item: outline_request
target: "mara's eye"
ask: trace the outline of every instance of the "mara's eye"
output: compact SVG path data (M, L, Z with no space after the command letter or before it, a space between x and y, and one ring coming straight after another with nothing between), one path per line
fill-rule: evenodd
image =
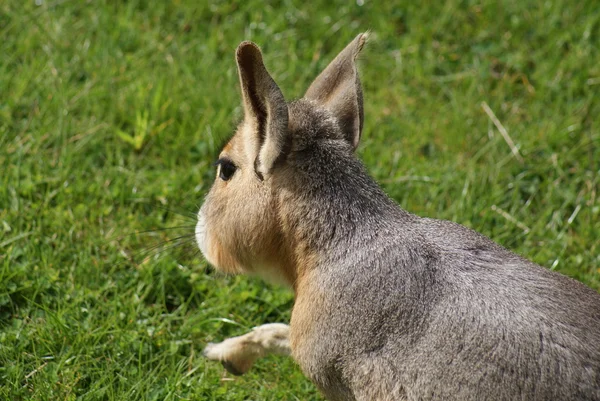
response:
M227 181L232 177L235 172L237 168L230 160L226 159L219 159L216 164L219 166L219 176L222 180Z

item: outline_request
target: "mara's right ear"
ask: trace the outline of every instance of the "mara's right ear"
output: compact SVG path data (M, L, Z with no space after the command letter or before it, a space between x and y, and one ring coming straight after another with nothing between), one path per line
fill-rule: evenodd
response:
M333 113L339 123L345 137L355 150L358 145L363 127L363 103L362 90L355 61L367 38L368 33L360 34L349 44L338 55L313 82L305 94L305 98L313 100Z
M237 48L236 57L242 93L245 117L245 122L252 125L252 129L247 132L245 140L250 148L256 174L259 178L263 179L265 175L270 173L277 160L284 156L287 148L286 143L288 136L288 108L282 92L269 74L264 65L261 52L257 45L251 42L242 42Z

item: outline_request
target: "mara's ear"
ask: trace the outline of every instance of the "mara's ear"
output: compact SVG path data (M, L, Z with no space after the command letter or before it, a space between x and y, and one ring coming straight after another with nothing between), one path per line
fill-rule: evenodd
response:
M355 61L367 38L367 33L360 34L349 44L338 55L314 81L305 94L305 98L315 101L333 113L340 125L347 140L355 150L358 145L363 126L363 105L362 90Z
M278 160L285 155L288 136L288 108L282 92L269 74L264 65L261 52L257 45L251 42L243 42L237 47L236 58L242 92L246 124L251 124L252 128L245 134L249 136L246 140L251 149L255 170L259 178L263 179L264 175L269 174Z

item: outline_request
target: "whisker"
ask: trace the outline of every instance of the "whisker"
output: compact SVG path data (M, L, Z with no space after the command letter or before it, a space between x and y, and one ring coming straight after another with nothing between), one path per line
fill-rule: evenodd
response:
M152 251L158 249L162 250L161 246L162 247L165 245L174 243L176 245L181 245L182 243L194 241L195 239L193 234L185 234L187 235L177 237L172 239L165 240L151 246L151 247L140 250L136 255L137 257L145 252Z
M184 245L192 243L193 239L189 238L189 239L183 241L171 243L170 245L164 247L165 242L162 243L145 250L144 250L134 256L138 258L141 257L145 260L164 252Z
M158 246L173 242L184 239L192 239L195 237L195 233L189 233L187 234L186 234L179 236L162 241L157 244L153 245L152 248Z
M168 227L146 229L114 236L107 238L105 242L119 241L139 235L143 238L149 238L143 234L147 234L156 239L162 239L160 233L175 232L178 230L183 230L184 234L155 243L137 250L133 249L129 246L118 246L119 249L128 260L135 265L139 265L145 263L152 258L156 261L156 256L161 255L167 256L169 251L180 248L183 252L177 252L177 258L193 259L202 254L197 246L190 246L195 243L197 215L200 205L195 204L195 212L185 208L169 207L162 203L154 200L141 198L130 199L131 202L139 204L146 213L151 213L151 209L156 209L166 212L161 215L162 220L180 221L182 224L175 225ZM151 233L156 233L156 236L152 236ZM172 217L178 215L179 219ZM174 216L168 217L169 213Z
M154 206L156 207L170 213L195 220L197 219L197 213L192 211L187 210L179 211L165 206L160 204L158 204Z
M166 211L170 213L195 220L197 217L197 211L188 210L183 208L178 208L179 210L175 209L177 208L168 207L158 201L149 200L144 198L140 199L141 198L135 199L135 198L130 201L138 204L145 205Z
M177 226L167 227L152 229L137 231L119 236L112 237L107 239L107 241L121 240L128 237L134 236L140 234L144 234L154 232L159 232L171 230L187 228L189 229L193 229L197 226L193 225L181 225Z
M185 252L181 255L186 259L187 259L191 260L201 254L201 253L200 249L196 246L193 246L193 247L185 249L183 250L187 252Z

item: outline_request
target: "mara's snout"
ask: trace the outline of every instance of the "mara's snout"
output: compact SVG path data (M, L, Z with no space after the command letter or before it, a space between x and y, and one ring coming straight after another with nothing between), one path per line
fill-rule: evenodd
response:
M201 207L197 215L197 222L195 228L195 237L197 245L207 261L210 263L214 263L209 253L208 238L206 231L206 221L203 210Z

